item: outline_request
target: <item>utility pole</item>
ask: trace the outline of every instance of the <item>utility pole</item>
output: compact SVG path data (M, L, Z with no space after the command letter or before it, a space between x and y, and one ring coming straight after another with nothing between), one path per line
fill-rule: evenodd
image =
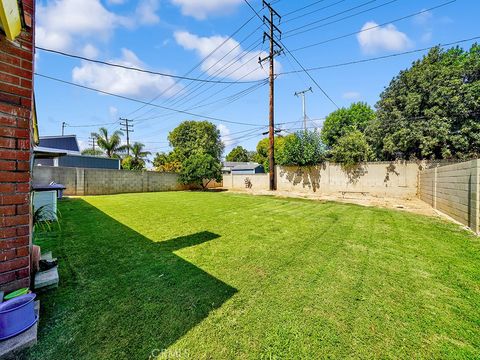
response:
M274 67L274 57L282 52L282 48L278 42L274 38L277 32L280 37L281 35L281 31L274 23L274 18L276 17L279 23L282 17L272 8L270 4L263 0L263 6L267 8L269 12L269 18L263 15L263 20L269 27L269 33L264 32L263 37L263 42L267 37L270 42L270 48L269 55L263 59L259 57L259 62L261 65L264 61L269 60L269 65L270 69L269 76L270 93L269 98L270 98L269 105L269 188L271 191L276 190L275 175L274 138L275 133L274 124L274 82L275 78Z
M311 87L308 88L308 89L301 91L297 92L296 91L294 95L298 97L301 96L302 98L303 119L304 123L304 129L306 132L307 128L307 123L306 106L306 102L305 98L306 98L305 94L308 92L313 92Z
M64 130L65 128L68 124L66 122L62 122L62 136L64 136Z
M129 135L131 132L135 132L131 129L133 128L133 124L130 123L134 121L124 118L120 118L120 125L125 127L120 129L121 131L125 131L126 132L127 146L127 155L130 155L130 142Z
M93 153L95 153L95 150L96 138L93 134L93 132L89 138L89 142L90 140L91 142Z

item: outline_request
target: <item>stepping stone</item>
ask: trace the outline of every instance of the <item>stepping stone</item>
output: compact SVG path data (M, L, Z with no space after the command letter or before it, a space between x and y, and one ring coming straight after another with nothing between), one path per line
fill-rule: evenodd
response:
M36 344L37 340L37 330L38 320L34 325L27 330L9 339L4 340L0 342L0 359L17 359L19 354L18 353L23 350ZM38 318L40 304L38 300L35 303L35 313Z
M59 278L58 270L58 266L57 266L45 271L37 272L35 275L34 286L35 290L42 289L48 289L55 288L58 286Z
M52 260L52 252L50 251L48 252L47 252L43 254L41 254L41 260Z

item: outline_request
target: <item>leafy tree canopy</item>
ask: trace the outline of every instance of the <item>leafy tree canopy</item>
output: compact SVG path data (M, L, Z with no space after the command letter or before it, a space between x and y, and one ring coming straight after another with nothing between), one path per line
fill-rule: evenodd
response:
M159 152L161 153L157 153L153 161L153 164L156 170L162 172L179 172L181 168L181 163L173 158L172 153L167 154L163 152Z
M323 142L328 146L331 147L336 143L339 138L346 134L355 130L364 131L367 126L375 117L375 112L368 104L361 102L350 104L350 107L337 110L328 115L324 122L321 134Z
M264 166L265 171L268 172L269 170L269 138L264 138L258 142L256 149L257 151L255 158L255 161ZM282 154L286 140L287 138L295 136L292 134L285 136L279 136L275 137L275 147L274 145L275 158L277 159L282 157Z
M196 184L202 186L205 190L210 180L215 180L219 182L222 180L221 164L218 160L209 154L203 153L194 154L187 158L182 164L182 166L179 179L182 184ZM207 184L204 184L204 180L208 180Z
M230 152L226 157L227 162L228 161L237 162L248 162L249 160L249 153L246 149L241 146L236 146L238 147L233 148Z
M374 160L374 154L364 134L358 130L354 130L339 138L330 151L331 158L334 162L341 163L345 168L349 168L363 162Z
M183 162L191 156L199 154L208 154L219 161L224 149L224 145L221 140L219 131L215 125L207 121L184 121L172 131L169 133L168 138L169 142L173 149L173 159Z
M145 168L145 162L136 159L132 156L128 155L129 156L126 156L122 159L121 164L122 169L127 170L144 170Z
M378 155L385 159L392 159L401 154L407 159L464 158L479 156L480 150L480 45L475 44L467 51L457 47L444 51L439 47L434 48L424 57L416 62L408 69L400 72L383 92L376 106L378 120L373 122L367 130L367 135L372 138L372 142Z
M315 131L300 131L291 136L285 138L285 141L283 151L278 154L277 159L277 164L282 165L312 166L319 164L325 159L325 147L322 142L319 133Z
M145 145L139 142L136 142L128 148L130 148L131 155L126 157L122 161L122 168L129 170L141 170L145 169L145 165L148 160L145 158L152 153L143 150Z

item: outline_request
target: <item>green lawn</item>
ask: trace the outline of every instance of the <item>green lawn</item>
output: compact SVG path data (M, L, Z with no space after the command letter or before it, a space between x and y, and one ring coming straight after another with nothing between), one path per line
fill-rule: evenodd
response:
M165 348L164 358L215 359L384 358L480 358L480 240L453 224L404 212L336 203L219 193L171 192L88 197L61 201L61 231L42 237L38 242L59 258L61 287L40 296L42 306L38 344L23 355L30 359L145 359Z

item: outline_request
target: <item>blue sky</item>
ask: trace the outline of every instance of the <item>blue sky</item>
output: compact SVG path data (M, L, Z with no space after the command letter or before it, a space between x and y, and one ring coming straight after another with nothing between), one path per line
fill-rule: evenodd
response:
M212 50L254 15L251 9L241 0L37 0L37 46L130 66L176 75L184 75ZM279 0L272 5L281 15L286 13L279 26L284 33L283 42L305 68L309 68L371 58L480 36L477 17L480 12L480 1L461 0L401 21L390 23L395 19L443 4L449 0L322 0ZM92 63L37 50L36 72L124 96L149 102L156 97L155 104L230 121L266 126L268 122L268 87L259 83L199 84ZM87 146L89 134L103 124L112 131L119 128L118 117L134 118L132 141L144 142L150 152L168 151L167 133L183 120L202 120L200 116L175 113L147 106L139 110L141 104L66 85L40 77L35 77L35 88L40 131L42 136L60 134L62 121L70 124L65 133L76 134L82 147ZM424 53L416 53L382 60L309 72L339 107L347 106L354 101L365 101L373 106L382 90L400 70L406 68ZM263 29L258 18L254 18L188 76L226 81L260 81L266 77L265 71L257 66L257 59L264 47L261 43ZM301 100L293 94L311 86L314 92L307 95L307 113L311 121L308 126L321 126L322 119L336 108L304 73L278 76L276 83L276 122L292 132L301 125ZM213 121L220 129L228 150L239 144L253 151L265 128ZM300 68L288 54L276 58L277 72L282 73ZM308 45L362 30L361 33L302 50L294 51ZM228 97L248 89L253 90L248 95L239 97ZM261 1L251 0L251 5L260 11ZM316 21L315 25L291 31ZM366 11L345 20L340 18ZM471 41L460 45L469 48ZM304 10L292 12L306 6Z

